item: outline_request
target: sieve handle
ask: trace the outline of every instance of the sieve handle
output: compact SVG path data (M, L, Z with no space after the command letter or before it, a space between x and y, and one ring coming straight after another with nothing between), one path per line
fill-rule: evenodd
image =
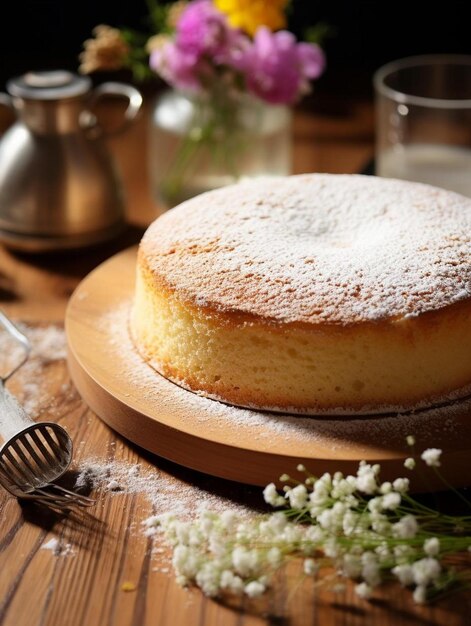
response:
M5 442L20 431L34 423L23 408L16 399L5 387L5 382L25 363L29 356L31 349L31 345L28 339L13 323L4 312L0 310L0 324L12 338L22 346L24 353L23 357L20 361L7 375L0 379L0 435Z
M3 311L0 310L0 323L10 336L20 344L24 351L24 355L22 359L7 375L0 379L4 383L25 363L29 356L31 351L31 345L28 339L13 323L6 315Z
M15 435L27 427L31 426L34 422L27 414L25 410L19 403L15 397L4 387L3 381L0 381L0 435L4 442L8 441Z

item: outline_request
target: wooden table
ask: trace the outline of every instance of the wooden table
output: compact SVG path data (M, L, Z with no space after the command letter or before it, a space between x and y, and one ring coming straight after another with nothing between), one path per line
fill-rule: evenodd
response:
M0 623L6 626L142 626L253 626L265 624L302 626L435 625L457 626L471 623L471 599L462 594L432 607L415 607L409 593L396 586L383 590L371 604L357 599L350 584L340 595L306 585L292 595L287 574L277 589L255 612L246 604L231 608L206 598L197 590L184 590L176 584L171 573L155 566L150 540L139 529L140 523L152 513L152 505L143 494L101 495L93 513L93 523L82 523L24 506L0 491ZM0 247L0 305L13 319L33 324L62 324L68 298L81 279L101 262L119 250L138 242L146 226L160 213L150 195L146 172L146 113L132 129L110 143L122 175L126 192L130 229L120 239L93 250L71 252L52 256L15 254ZM42 365L37 372L41 393L41 416L48 414L67 428L76 445L76 463L92 456L141 464L142 468L157 471L181 484L189 483L249 504L261 502L261 490L203 476L146 454L112 432L84 405L70 381L65 360L56 360ZM349 102L336 98L323 97L296 111L294 130L294 172L360 172L373 155L373 125L372 104L368 99ZM72 546L72 555L57 556L40 547L54 536ZM13 379L11 388L21 400L27 398L27 390ZM4 127L8 121L6 116L0 119Z

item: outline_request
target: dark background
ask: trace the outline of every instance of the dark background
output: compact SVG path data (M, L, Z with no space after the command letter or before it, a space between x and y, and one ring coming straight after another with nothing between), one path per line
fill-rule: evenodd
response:
M329 69L319 82L319 89L337 89L368 92L371 88L371 74L378 67L387 61L415 54L444 52L449 53L471 53L469 2L447 2L441 3L379 0L375 2L323 0L293 0L290 28L301 38L305 26L321 21L327 22L333 32L325 43ZM28 0L8 3L9 17L3 11L0 39L0 89L4 89L7 79L30 70L59 69L77 70L83 41L89 37L94 26L100 23L146 30L145 20L147 13L145 0L114 1L84 0L77 2L62 0ZM102 77L95 75L94 79L97 83Z

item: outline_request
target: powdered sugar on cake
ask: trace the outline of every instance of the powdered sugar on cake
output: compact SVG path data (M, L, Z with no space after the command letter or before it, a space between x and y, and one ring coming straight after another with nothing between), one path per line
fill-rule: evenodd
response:
M457 194L419 183L352 175L310 174L277 179L262 179L224 188L192 199L162 216L145 233L141 245L152 272L183 299L217 310L238 312L280 322L332 323L339 324L407 317L438 309L471 296L471 200Z

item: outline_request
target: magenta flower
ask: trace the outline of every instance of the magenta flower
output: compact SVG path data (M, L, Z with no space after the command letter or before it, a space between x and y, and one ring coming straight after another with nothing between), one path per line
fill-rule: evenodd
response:
M185 52L178 48L174 41L169 41L159 48L153 50L150 56L149 64L152 69L170 84L179 89L185 90L198 91L201 87L201 79L204 74L211 74L211 69L197 59L194 54Z
M248 37L238 30L230 27L224 14L218 11L214 6L211 0L196 0L188 4L177 23L175 35L172 41L165 44L159 49L152 52L150 59L150 67L172 85L181 89L199 90L215 76L215 68L222 66L233 67L236 59L240 59L244 51L250 44Z
M230 28L224 15L215 8L211 0L196 0L188 5L182 14L178 22L176 32L176 45L180 51L194 56L195 61L204 56L212 58L215 63L220 63L227 55L228 46L233 32Z
M150 54L150 67L170 84L179 89L196 91L208 88L212 81L220 79L220 69L229 70L240 84L244 78L247 90L264 101L275 104L293 104L310 88L309 80L319 77L325 66L325 58L320 46L307 43L298 43L294 35L287 31L271 32L267 27L260 27L252 40L240 30L230 26L225 15L216 8L211 0L192 0L183 11L177 23L174 36Z
M239 63L240 68L245 76L248 90L255 95L268 102L275 104L292 104L304 93L309 90L309 80L319 77L325 68L325 57L320 47L314 44L298 43L294 35L287 31L280 31L273 33L266 27L261 27L257 30L252 44L245 50Z

